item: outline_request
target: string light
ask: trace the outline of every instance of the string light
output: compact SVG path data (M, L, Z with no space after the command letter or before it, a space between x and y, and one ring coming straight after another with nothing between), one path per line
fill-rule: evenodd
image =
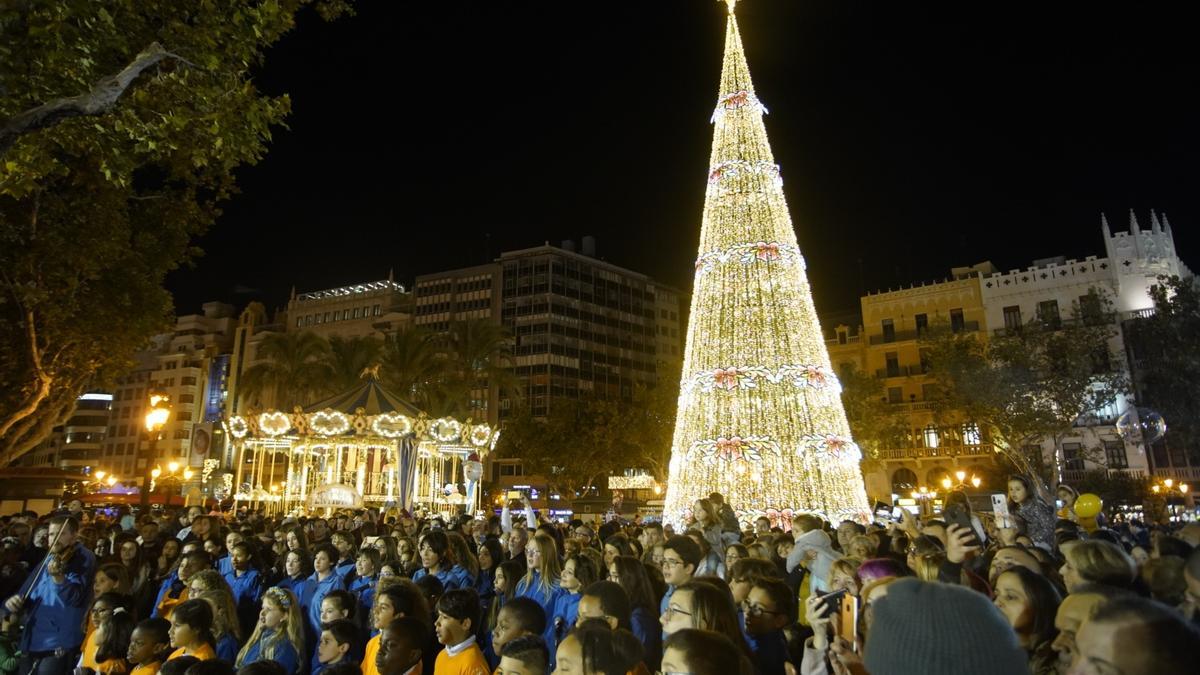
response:
M871 517L859 467L861 452L853 442L812 299L804 259L799 250L762 117L767 112L754 91L730 1L720 92L712 121L715 126L678 407L664 514L666 521L678 525L688 516L695 500L720 491L744 521L763 513L787 529L793 513L816 512L828 518Z

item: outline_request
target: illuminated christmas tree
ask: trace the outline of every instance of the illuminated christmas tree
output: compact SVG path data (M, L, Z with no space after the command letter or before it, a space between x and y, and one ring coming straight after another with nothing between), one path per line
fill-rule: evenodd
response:
M840 385L830 365L807 277L763 121L765 110L752 85L734 12L735 0L725 0L730 7L718 104L713 115L714 133L665 507L665 521L678 524L689 515L695 500L715 491L722 493L744 521L765 513L783 527L790 527L791 513L816 512L831 518L864 517L869 511L859 466L860 450L852 440L840 396Z

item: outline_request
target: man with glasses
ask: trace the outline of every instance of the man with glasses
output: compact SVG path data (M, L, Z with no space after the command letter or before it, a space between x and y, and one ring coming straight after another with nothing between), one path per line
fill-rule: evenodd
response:
M671 597L677 587L691 580L700 561L702 556L699 546L691 539L685 536L671 536L663 545L663 556L661 564L664 579L669 586L660 603L659 614L665 613L669 605Z
M774 579L760 579L755 582L742 606L745 617L745 629L755 655L755 661L761 675L783 675L789 658L784 628L792 623L796 611L792 592L784 582Z

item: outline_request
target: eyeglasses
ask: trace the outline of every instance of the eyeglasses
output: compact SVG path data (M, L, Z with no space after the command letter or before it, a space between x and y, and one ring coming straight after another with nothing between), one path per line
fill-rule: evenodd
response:
M677 559L673 559L662 557L660 565L665 568L672 567L682 566L686 563L684 561Z
M664 610L663 615L669 617L676 614L680 615L689 616L693 616L693 613L682 610L672 606L669 606Z
M541 552L535 547L530 547L525 549L525 553L527 556L531 555L535 555Z
M766 609L760 606L751 604L747 601L742 604L743 610L747 616L759 616L763 614L781 614L781 612Z

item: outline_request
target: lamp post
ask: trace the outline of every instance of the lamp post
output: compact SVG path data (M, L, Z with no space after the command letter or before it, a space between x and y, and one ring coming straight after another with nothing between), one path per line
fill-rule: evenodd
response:
M931 514L932 508L932 501L937 498L937 492L928 490L926 486L921 486L912 492L912 496L919 504L922 517L926 517Z
M152 477L150 491L154 491L158 483L178 482L179 486L180 495L183 495L182 485L194 476L194 472L190 468L184 467L180 473L181 465L177 462L173 461L168 463L165 474L160 466L155 466L150 473ZM171 495L170 491L166 491L165 505L169 505Z
M957 483L948 476L944 477L941 481L943 488L948 491L957 490L961 490L965 491L969 486L978 489L982 483L982 479L975 475L972 475L968 483L967 478L967 471L959 470L954 473Z
M1184 506L1186 507L1186 500L1190 492L1190 487L1187 483L1179 482L1177 485L1175 480L1171 478L1167 478L1159 481L1151 487L1151 491L1156 495L1163 496L1165 500L1165 504L1168 514L1168 520L1174 515L1171 500L1177 493L1185 502Z
M161 435L162 430L169 418L170 412L170 397L159 390L151 390L149 397L149 406L144 420L149 442L148 451L145 464L146 470L140 492L140 506L143 514L149 509L151 485L156 476L152 475L153 461L157 459L157 443Z

